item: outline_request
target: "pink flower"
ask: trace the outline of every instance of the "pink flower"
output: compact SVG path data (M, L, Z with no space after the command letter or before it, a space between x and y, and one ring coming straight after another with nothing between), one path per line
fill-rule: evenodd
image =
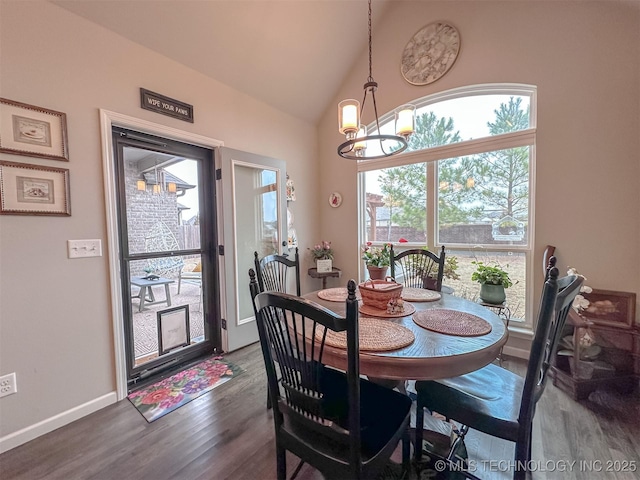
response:
M157 404L167 399L171 396L172 390L168 388L162 388L157 390L150 392L141 399L141 404Z
M178 395L174 395L167 398L162 401L159 406L160 408L165 409L171 408L173 406L182 402L185 396L181 393L176 394Z

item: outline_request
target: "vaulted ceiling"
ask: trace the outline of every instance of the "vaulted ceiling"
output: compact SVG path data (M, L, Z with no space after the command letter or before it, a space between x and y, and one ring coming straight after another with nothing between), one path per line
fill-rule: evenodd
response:
M133 0L50 0L55 4L146 47L309 123L316 124L359 55L365 55L367 46L367 2L363 0L181 0L162 1ZM383 17L390 0L374 0L373 8L374 50L376 22Z

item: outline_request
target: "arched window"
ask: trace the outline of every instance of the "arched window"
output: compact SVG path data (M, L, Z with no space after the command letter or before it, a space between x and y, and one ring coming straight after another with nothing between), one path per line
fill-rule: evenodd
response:
M418 245L436 249L445 244L450 261L444 283L454 288L457 295L473 299L477 296L479 285L471 281L471 275L475 268L474 261L500 265L508 271L515 285L507 290L507 301L514 317L530 325L531 314L528 290L532 237L533 172L536 130L535 118L536 88L528 85L500 84L460 88L411 101L417 105L416 131L410 139L407 151L398 155L373 161L360 161L358 165L362 209L359 217L362 241L391 242L400 247L414 248ZM393 130L392 112L381 117L381 133Z

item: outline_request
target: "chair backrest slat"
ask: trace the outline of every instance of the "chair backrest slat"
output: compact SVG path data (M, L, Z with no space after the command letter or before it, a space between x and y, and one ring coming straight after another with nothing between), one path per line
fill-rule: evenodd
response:
M293 260L285 255L272 254L260 259L258 253L254 251L254 265L260 292L273 291L288 293L289 277L290 272L294 275L296 294L299 297L301 293L300 280L300 261L298 248L296 248Z
M391 245L390 255L391 259L391 276L405 287L424 288L437 291L441 291L444 272L445 256L445 248L443 245L439 256L436 254L425 249L411 249L395 254L393 245Z

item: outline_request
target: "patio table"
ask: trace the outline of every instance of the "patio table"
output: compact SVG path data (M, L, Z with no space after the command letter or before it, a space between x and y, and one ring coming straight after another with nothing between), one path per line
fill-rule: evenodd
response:
M150 280L143 277L131 277L131 284L140 288L138 295L131 297L140 299L139 307L138 311L141 312L145 306L153 305L162 303L166 303L168 307L171 306L171 297L169 284L174 283L174 280L166 278L160 277L154 280ZM154 286L158 286L163 284L165 288L165 299L156 301L152 288Z

